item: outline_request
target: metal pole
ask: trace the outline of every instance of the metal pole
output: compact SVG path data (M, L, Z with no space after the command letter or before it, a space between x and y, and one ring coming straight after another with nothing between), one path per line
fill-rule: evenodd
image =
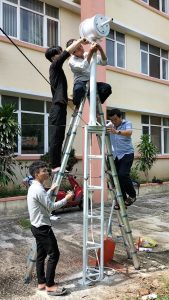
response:
M84 192L83 207L83 285L87 284L86 283L86 278L87 268L88 260L87 262L88 255L86 255L87 248L88 232L88 191L87 187L88 181L88 146L89 148L88 141L88 128L89 127L85 126L85 135L84 154L84 189L83 194Z
M90 81L90 110L89 121L89 125L96 125L96 72L97 54L95 53L94 52L91 63Z

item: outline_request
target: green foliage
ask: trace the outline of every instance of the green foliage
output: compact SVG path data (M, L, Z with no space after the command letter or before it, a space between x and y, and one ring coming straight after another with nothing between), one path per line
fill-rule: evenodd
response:
M14 106L10 104L8 104L1 107L0 108L0 133L1 131L0 138L0 186L4 186L8 184L11 180L13 183L13 177L16 177L14 169L14 167L16 163L15 159L14 150L16 146L16 139L18 132L19 134L19 129L17 121L15 120L14 111Z
M17 161L17 165L19 169L19 171L22 177L23 178L27 176L28 176L29 170L29 168L30 162L26 161Z
M10 189L6 187L0 187L0 198L9 197L24 195L25 195L27 194L27 190L19 185L17 185Z
M148 173L149 171L152 167L156 159L157 154L158 152L158 148L150 141L149 136L150 135L145 134L141 136L141 142L137 145L138 153L141 155L136 163L136 168L140 171L144 172L147 181L148 183Z
M45 154L40 156L40 159L46 163L48 166L49 164L49 153L48 152L46 153Z
M130 176L133 181L140 181L139 174L137 167L132 167L130 172Z
M75 156L75 150L73 149L71 149L68 161L66 168L69 172L70 171L72 170L74 165L78 162L77 158ZM42 160L48 164L49 164L49 153L47 153L43 155L39 158Z
M69 172L70 171L72 170L74 165L78 162L77 158L75 156L75 149L71 149L68 161L66 168Z
M24 229L30 229L31 227L31 225L30 220L26 219L22 218L24 219L20 219L19 221L19 225Z

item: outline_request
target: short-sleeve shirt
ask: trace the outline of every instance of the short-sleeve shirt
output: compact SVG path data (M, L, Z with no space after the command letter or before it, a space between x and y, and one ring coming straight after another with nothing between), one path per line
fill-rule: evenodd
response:
M134 148L133 148L131 136L126 136L115 134L110 134L110 138L111 140L113 157L116 158L121 159L125 154L129 154L134 153ZM132 129L132 124L130 121L122 120L122 123L116 128L114 129L119 130L125 130ZM114 127L112 123L110 124Z
M51 89L53 98L52 101L54 104L59 103L66 104L66 106L68 101L67 88L67 80L64 72L62 68L65 61L70 55L65 49L58 57L57 59L52 62L49 71L49 77L51 85Z

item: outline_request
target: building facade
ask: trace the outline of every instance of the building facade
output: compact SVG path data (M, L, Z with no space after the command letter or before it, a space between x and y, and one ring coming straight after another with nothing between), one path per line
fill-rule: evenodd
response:
M102 41L108 57L108 65L99 69L98 80L105 81L112 85L112 94L106 102L104 109L105 113L113 107L120 108L124 113L126 118L133 122L133 142L135 149L140 140L140 136L144 133L148 133L159 150L158 159L150 173L150 178L155 175L159 178L169 178L168 166L169 160L169 67L168 62L169 40L169 0L103 0L97 1L87 0L54 0L43 1L35 0L0 0L0 26L7 34L20 48L48 80L48 74L49 64L44 56L45 49L51 45L60 44L64 49L66 41L70 38L79 36L79 25L82 19L88 18L98 13L103 14L113 19L109 36ZM16 116L23 132L18 138L18 145L16 151L20 159L36 159L41 154L48 152L49 147L48 116L51 103L51 97L50 86L8 39L1 31L0 36L0 98L1 104L13 102L16 108ZM83 157L82 149L83 121L78 131L74 147L78 156ZM70 100L72 96L72 75L66 63L64 67L68 79ZM86 105L83 118L88 120L88 106ZM68 121L73 107L70 101L68 109ZM137 156L137 149L134 154Z
M153 143L158 147L159 151L158 159L151 171L151 176L155 176L163 178L168 177L169 147L169 80L168 61L169 39L169 34L166 29L169 25L169 1L155 0L156 1L136 0L105 1L106 12L112 11L111 17L114 19L111 25L112 29L109 36L106 40L106 46L109 62L106 71L107 82L111 82L113 91L113 95L107 102L107 108L114 106L119 108L125 112L126 118L131 120L133 124L133 137L134 147L138 144L140 137L143 133L149 134Z
M51 104L51 95L50 84L48 83L49 77L49 68L50 64L45 57L45 52L46 48L54 45L60 45L64 48L69 37L79 37L80 10L80 6L72 1L57 1L51 0L47 1L31 0L0 0L0 26L3 31L0 31L0 99L1 105L8 103L14 103L16 111L16 117L21 128L21 135L18 135L16 153L21 160L33 159L37 159L49 150L49 136L50 134L48 118ZM68 78L69 86L69 95L72 95L72 75L66 62L64 66ZM68 120L73 109L73 106L70 101L68 108ZM34 67L34 66L44 75L42 77ZM14 46L8 38L9 37L15 44ZM17 45L24 55L16 48ZM31 63L23 56L25 55L31 62Z

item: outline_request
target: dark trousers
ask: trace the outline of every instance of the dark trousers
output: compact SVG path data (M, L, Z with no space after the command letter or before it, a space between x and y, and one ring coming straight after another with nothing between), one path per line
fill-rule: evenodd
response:
M55 284L54 280L55 276L55 270L59 259L60 253L58 248L57 241L52 230L50 226L45 225L38 228L31 226L31 230L36 240L37 248L37 254L36 267L38 282L38 284L42 284L45 283L49 287L54 285ZM45 269L44 271L45 264L45 260L48 254L48 256L49 256L46 269L46 276L45 273Z
M73 93L73 101L74 105L79 106L81 102L81 101L85 96L86 90L86 86L87 82L85 81L78 81L74 84ZM109 84L101 82L98 82L97 85L97 92L98 92L101 103L103 104L105 101L109 96L112 92L111 90L111 86ZM88 96L89 94L91 92L88 92Z
M131 154L127 154L122 157L122 159L118 159L116 156L115 163L115 164L118 176L121 189L124 201L126 198L127 200L127 195L133 198L136 197L136 192L133 186L132 181L130 177L130 173L131 167L134 159L134 155L132 152Z
M50 111L49 122L50 120L50 146L49 155L50 163L52 168L60 167L61 166L62 146L64 139L65 136L66 122L67 109L66 105L64 105L60 103L56 104L53 104Z

